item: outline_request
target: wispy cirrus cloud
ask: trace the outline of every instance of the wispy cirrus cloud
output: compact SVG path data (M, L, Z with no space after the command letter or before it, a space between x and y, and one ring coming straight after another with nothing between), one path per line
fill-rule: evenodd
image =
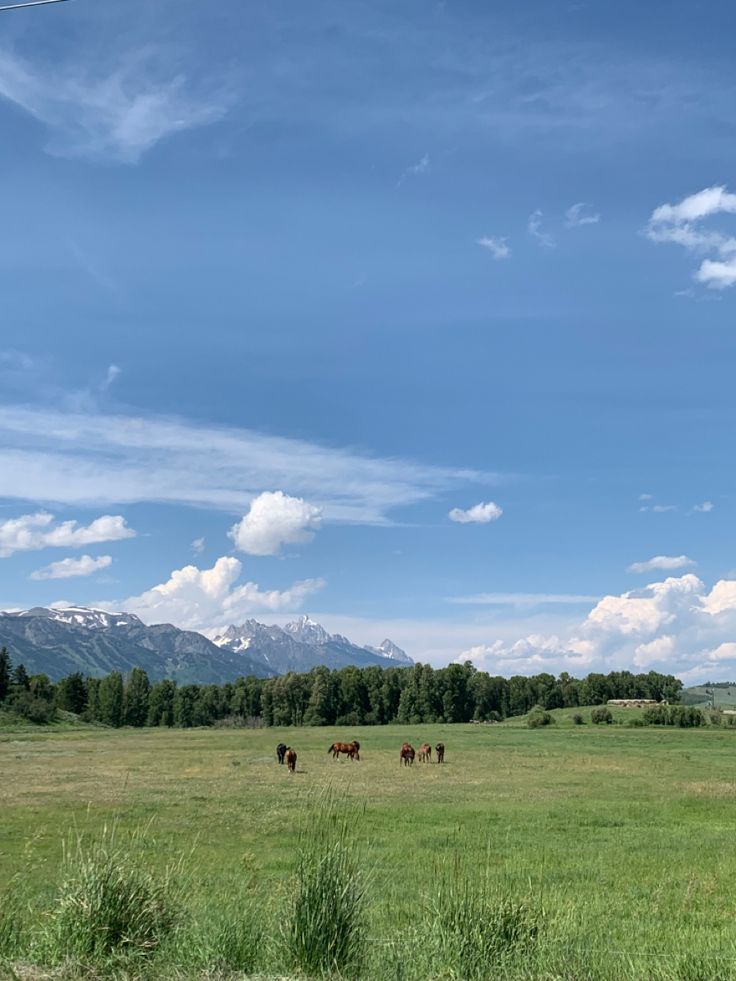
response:
M728 192L725 186L714 185L689 196L674 204L665 203L654 210L644 231L647 237L654 242L677 244L696 254L709 257L703 258L693 277L698 281L711 289L724 289L736 283L736 237L712 226L705 225L706 220L715 216L736 214L736 194Z
M89 555L84 555L77 558L67 558L51 563L47 566L31 573L30 578L37 581L46 580L54 580L88 576L96 572L109 567L112 563L112 556L105 555L94 558Z
M549 233L542 229L543 212L537 208L529 217L527 225L527 229L530 236L543 248L550 249L556 248L557 243L554 237Z
M480 246L491 254L494 259L499 260L510 258L512 251L505 237L499 237L483 236L476 240L476 244Z
M578 202L566 210L565 217L565 227L569 229L599 223L601 218L600 214L592 210L590 206L583 202Z
M582 605L595 603L599 600L599 596L583 594L525 593L486 592L465 596L449 597L448 602L459 605L533 607L544 605Z
M79 63L64 65L33 62L10 50L0 51L0 96L24 110L45 126L49 133L48 152L57 156L103 159L132 164L161 140L175 133L217 121L227 112L230 98L221 86L210 85L208 92L194 85L180 72L167 73L163 51L152 47L126 52L111 65L80 67Z
M269 435L247 429L200 425L171 417L140 417L89 411L68 412L5 405L0 413L0 496L32 501L103 505L153 501L210 507L243 514L256 496L276 486L323 509L324 520L374 524L390 524L389 512L394 508L437 498L461 486L501 483L501 475L427 465L404 459L382 458L307 441Z

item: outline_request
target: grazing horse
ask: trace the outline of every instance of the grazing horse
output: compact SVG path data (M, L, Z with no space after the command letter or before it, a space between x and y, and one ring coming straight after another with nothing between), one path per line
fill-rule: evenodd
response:
M297 755L296 751L289 747L286 751L285 756L287 766L289 773L294 773L296 769Z
M352 760L360 761L360 757L359 752L360 748L360 744L356 739L350 743L335 742L328 748L328 753L332 753L333 759L337 759L342 752Z
M400 765L402 761L406 767L413 764L416 754L414 748L406 741L402 746L400 753Z
M430 744L425 743L420 746L418 752L418 756L419 762L431 762L432 748Z
M278 764L284 764L285 755L288 747L283 743L279 743L276 748Z
M445 745L441 742L436 745L435 749L437 756L437 763L444 763Z

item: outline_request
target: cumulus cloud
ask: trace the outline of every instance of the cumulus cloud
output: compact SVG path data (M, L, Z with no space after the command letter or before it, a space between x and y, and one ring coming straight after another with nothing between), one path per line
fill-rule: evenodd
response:
M35 571L29 576L33 580L53 580L87 576L110 566L112 562L112 556L105 555L94 558L89 555L84 555L78 558L68 558L52 563L41 569Z
M502 507L493 502L481 502L465 510L457 507L450 510L448 515L451 521L459 523L476 523L485 524L500 518L503 513Z
M8 50L0 52L0 96L11 102L45 125L50 135L47 151L59 156L108 159L124 163L136 163L143 154L164 138L174 133L216 121L224 115L228 100L220 93L196 93L181 73L166 74L164 53L148 45L145 49L130 52L113 64L106 60L82 69L78 60L68 65L33 63Z
M704 221L717 215L736 214L736 194L728 192L724 186L712 186L687 197L675 204L663 204L654 210L645 229L645 233L653 242L677 244L696 254L709 257L703 258L694 275L697 281L713 289L724 289L736 283L736 238L716 228L705 226Z
M506 238L484 236L476 240L477 244L489 252L495 260L502 260L510 257L512 253Z
M714 510L715 505L711 501L707 500L699 504L695 505L693 508L694 512L704 513L708 513Z
M632 563L627 569L628 572L637 573L646 573L654 571L670 571L694 566L696 563L686 555L673 556L657 555L648 560Z
M686 680L729 675L736 671L736 580L720 580L709 590L695 574L687 573L680 577L670 577L640 589L603 597L582 622L571 624L566 634L531 634L514 641L498 640L468 648L458 660L470 659L479 666L498 672L513 670L521 674L539 670L587 672L591 670L646 669L652 667L676 674Z
M543 218L543 214L541 210L536 210L529 216L527 228L529 235L537 241L540 246L550 249L556 247L556 242L553 236L547 232L543 231L541 226Z
M130 597L113 605L106 604L109 608L122 609L136 614L146 623L170 622L184 629L203 630L242 620L255 614L295 611L301 607L306 598L325 586L322 579L310 579L297 582L284 590L263 590L253 581L237 585L242 569L241 562L237 558L224 556L217 559L212 568L200 569L192 564L172 571L169 579L139 595Z
M46 512L37 512L0 522L0 557L5 558L17 552L43 549L49 547L59 547L72 548L103 542L120 540L134 537L137 533L127 525L125 519L119 515L103 515L84 527L74 520L69 520L57 523L53 515Z
M565 225L568 229L599 223L601 215L589 209L591 207L583 202L574 203L566 212L565 217Z
M231 528L228 534L233 541L237 549L248 554L262 556L278 554L283 545L304 544L312 540L322 521L322 509L311 504L300 498L289 496L280 491L262 493L253 501L247 514Z

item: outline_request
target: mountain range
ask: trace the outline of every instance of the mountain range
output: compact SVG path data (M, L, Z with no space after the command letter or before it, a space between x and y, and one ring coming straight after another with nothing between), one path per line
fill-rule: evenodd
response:
M113 671L128 672L134 667L143 667L152 681L170 677L180 683L219 684L249 674L266 677L293 671L305 672L318 665L339 669L348 665L385 667L412 665L412 660L399 648L387 639L377 648L359 646L340 635L331 635L319 624L305 616L283 627L265 625L251 619L238 626L232 625L211 639L195 631L182 630L170 624L146 625L132 613L114 613L81 607L49 608L37 607L25 611L0 613L0 644L7 647L14 663L23 663L30 674L45 673L54 681L72 672L99 677Z

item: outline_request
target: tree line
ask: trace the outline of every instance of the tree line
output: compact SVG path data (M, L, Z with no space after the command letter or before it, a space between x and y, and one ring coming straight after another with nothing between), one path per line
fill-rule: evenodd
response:
M424 664L397 668L348 667L333 671L321 665L306 673L293 673L266 679L248 676L220 685L180 684L168 679L151 683L144 669L134 668L125 678L118 671L96 679L75 672L54 683L44 674L29 676L22 663L14 667L7 649L0 650L0 705L33 722L49 722L59 710L76 714L86 721L112 726L145 726L190 727L220 724L278 726L307 725L314 726L455 723L498 720L528 713L535 705L547 709L605 704L609 698L642 698L678 702L683 683L673 676L651 671L643 675L619 670L608 674L591 673L581 680L567 674L501 677L478 670L469 662L436 669Z

